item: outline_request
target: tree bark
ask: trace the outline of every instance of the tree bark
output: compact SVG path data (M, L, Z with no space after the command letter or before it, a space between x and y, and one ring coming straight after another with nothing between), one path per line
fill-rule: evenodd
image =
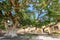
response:
M16 24L17 26L16 21L14 25L14 22L12 25L8 25L8 24L5 20L4 25L5 23L6 32L5 36L9 36L13 37L17 36L16 31Z

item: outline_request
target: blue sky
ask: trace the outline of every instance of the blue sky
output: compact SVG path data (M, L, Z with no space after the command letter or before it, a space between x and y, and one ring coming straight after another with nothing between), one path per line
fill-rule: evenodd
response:
M27 8L28 10L33 11L34 11L34 12L36 16L36 19L38 17L38 13L36 9L35 11L33 8L33 4L29 4L30 7ZM43 13L39 16L41 17L45 15L46 14L45 11L47 11L43 9L42 12Z
M4 1L6 0L0 0L0 2Z
M37 10L34 10L33 5L34 4L29 4L30 7L27 8L28 10L33 11L34 11L34 12L36 16L36 19L38 17L38 13ZM45 15L44 11L45 12L44 8L42 11L42 14L39 16L41 17ZM15 14L15 11L13 9L11 13L14 14ZM0 2L4 1L6 0L0 0Z

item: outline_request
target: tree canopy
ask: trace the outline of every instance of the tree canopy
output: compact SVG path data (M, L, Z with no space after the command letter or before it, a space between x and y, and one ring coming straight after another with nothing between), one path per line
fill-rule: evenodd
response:
M0 20L1 22L4 18L4 20L9 20L7 19L11 20L15 23L17 23L17 21L18 21L20 25L24 26L28 25L31 26L29 25L35 26L42 27L40 26L46 25L51 22L55 22L59 20L60 20L60 4L59 0L1 0L0 3Z

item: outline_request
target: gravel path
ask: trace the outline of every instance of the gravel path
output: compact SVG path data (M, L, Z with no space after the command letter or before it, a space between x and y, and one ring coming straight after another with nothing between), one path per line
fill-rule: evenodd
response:
M5 37L0 37L0 40L60 40L60 37L53 36L45 35L39 35L31 37L24 35L19 35L18 37L10 38L11 37L7 37L3 38Z
M60 37L55 36L43 35L38 35L40 36L33 37L29 40L60 40Z

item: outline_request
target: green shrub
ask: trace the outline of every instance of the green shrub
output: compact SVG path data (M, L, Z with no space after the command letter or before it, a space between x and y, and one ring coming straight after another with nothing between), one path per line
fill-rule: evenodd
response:
M4 24L0 24L0 29L5 29Z

